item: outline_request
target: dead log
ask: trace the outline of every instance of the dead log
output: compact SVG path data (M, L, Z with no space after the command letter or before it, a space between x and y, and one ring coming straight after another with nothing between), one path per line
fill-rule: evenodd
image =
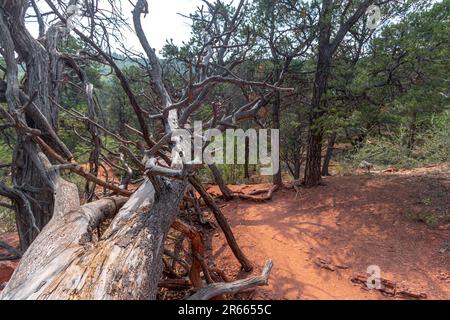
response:
M126 198L119 197L107 198L86 205L77 210L72 210L65 214L56 215L42 231L24 255L14 275L1 295L0 299L93 299L98 300L125 299L155 299L163 267L162 259L164 242L168 232L178 212L178 207L187 183L161 180L161 192L157 201L154 200L154 189L152 184L147 180L125 204ZM100 239L96 240L92 232L103 219L114 214L124 204Z
M273 264L271 260L268 260L266 263L260 276L239 280L233 282L227 283L214 283L207 286L201 289L194 294L187 299L189 300L208 300L223 294L232 294L251 288L258 286L263 286L268 284L268 280Z
M55 215L48 225L41 232L24 255L13 276L0 297L3 299L20 299L39 298L40 294L44 292L49 283L56 277L64 276L65 271L76 258L79 253L84 250L83 246L88 243L98 223L108 215L117 212L118 206L125 202L124 198L106 198L99 201L84 206L63 215Z

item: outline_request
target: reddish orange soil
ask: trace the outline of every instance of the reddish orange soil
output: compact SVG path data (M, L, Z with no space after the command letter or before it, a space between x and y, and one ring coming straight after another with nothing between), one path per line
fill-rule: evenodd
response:
M223 210L231 223L239 244L257 267L257 273L267 258L271 258L274 263L269 286L257 290L252 298L259 299L390 299L376 291L368 291L350 281L354 273L365 274L368 266L377 264L381 269L381 276L418 293L425 293L429 299L450 299L450 257L449 190L450 174L445 166L409 171L329 178L324 181L326 185L317 189L302 189L297 198L295 191L286 190L278 191L271 201L261 204L238 200L226 204ZM230 276L237 276L240 268L222 236L217 230L213 242L213 253L219 266L227 269ZM430 214L440 215L439 226L431 227L420 220ZM335 271L317 266L321 262L331 263Z
M251 297L255 299L396 299L402 297L387 297L376 291L368 291L350 281L354 274L365 274L368 266L379 265L383 278L391 280L413 292L426 294L429 299L450 299L450 173L446 165L406 171L377 173L370 175L325 178L325 186L314 189L301 189L299 194L292 190L281 190L276 192L272 200L262 203L237 200L222 205L222 209L230 221L239 244L255 265L257 274L268 258L273 260L274 266L268 287L258 288ZM232 278L244 276L219 230L215 230L212 239L212 253L218 265ZM0 291L3 282L8 280L16 263L0 262ZM250 193L255 190L271 187L267 185L231 186L234 192ZM17 234L7 234L0 237L5 242L18 246ZM218 188L214 186L208 189L214 195L220 195Z

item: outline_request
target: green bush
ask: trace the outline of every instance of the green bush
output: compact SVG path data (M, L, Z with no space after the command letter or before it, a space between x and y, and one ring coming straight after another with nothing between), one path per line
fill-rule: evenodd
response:
M450 162L450 112L447 112L442 115L433 119L433 127L420 137L422 142L421 151L421 156L424 162L433 163Z
M360 146L349 158L356 166L363 160L368 161L377 166L392 166L402 168L410 168L432 163L450 162L450 126L447 124L450 123L450 112L444 112L444 113L434 117L428 130L423 133L419 133L414 146L412 150L408 149L406 141L407 141L408 132L405 128L401 127L398 133L380 137L371 137L367 139L366 143Z
M409 168L414 167L420 164L418 160L413 158L410 152L404 144L399 141L401 139L391 139L383 137L384 138L378 138L370 139L370 141L358 148L355 154L351 157L355 164L356 165L365 160L377 166L392 166L404 168Z

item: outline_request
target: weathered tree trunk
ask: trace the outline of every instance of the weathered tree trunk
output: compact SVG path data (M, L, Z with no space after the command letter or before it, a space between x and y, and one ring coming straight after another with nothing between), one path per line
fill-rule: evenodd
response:
M374 2L373 0L365 0L358 5L355 12L345 22L341 24L332 41L330 41L333 30L333 11L337 9L332 0L322 0L322 6L319 21L319 31L318 58L313 90L313 95L310 106L309 115L309 123L310 129L304 182L306 186L311 187L320 185L322 176L321 173L321 158L323 134L324 130L320 121L326 111L324 104L323 97L327 90L333 56L345 36L366 11L370 4Z
M321 182L321 158L323 133L323 129L319 122L324 112L322 97L327 90L328 80L331 65L332 55L330 46L332 5L331 0L324 0L322 7L323 12L320 17L319 26L320 33L319 38L318 60L313 90L313 94L309 114L309 138L308 143L304 182L306 186L311 187L318 186Z
M24 21L25 12L28 5L25 0L3 2L0 8L2 46L5 50L3 54L7 64L8 89L6 94L10 112L14 112L22 105L28 104L23 120L29 128L38 129L41 133L41 138L67 159L72 157L69 151L56 136L57 124L57 108L51 102L51 98L58 100L59 94L62 66L57 57L57 45L65 33L56 26L49 29L45 43L41 44L30 35L25 26ZM30 138L19 132L13 155L12 177L14 188L23 194L22 200L28 204L17 204L17 224L22 250L27 249L39 232L50 220L55 210L55 189L58 179L58 172L51 170L51 164L35 143ZM21 60L25 62L26 68L26 79L22 93L19 87L17 76L17 68L14 58L14 51L18 53Z
M330 176L329 170L329 166L332 158L333 156L335 141L336 143L337 133L335 132L331 134L330 138L329 136L328 144L326 154L323 162L322 171L322 176Z
M66 208L65 213L56 214L35 240L23 257L15 273L0 297L2 299L150 299L156 298L157 287L162 271L162 257L166 236L178 212L178 208L186 186L187 181L171 182L162 178L160 185L161 191L155 202L153 185L147 180L128 201L123 197L107 198L87 204L77 209ZM95 232L102 221L114 217L105 232L98 237ZM115 216L114 215L125 202L125 204Z

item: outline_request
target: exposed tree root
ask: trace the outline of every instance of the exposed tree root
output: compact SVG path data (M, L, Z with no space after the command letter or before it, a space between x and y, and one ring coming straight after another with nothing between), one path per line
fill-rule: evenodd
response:
M428 294L421 292L417 292L411 289L401 285L399 285L394 281L389 280L381 277L380 282L380 288L374 288L383 294L394 297L395 296L399 296L416 299L426 299ZM367 275L359 274L355 274L351 280L352 282L357 283L361 285L367 289L368 277Z
M239 193L235 193L234 196L244 200L248 200L252 201L261 202L268 201L272 199L273 194L279 187L278 185L274 185L269 189L257 190L252 192L248 194ZM266 195L262 196L257 196L257 195L262 193L267 193Z

